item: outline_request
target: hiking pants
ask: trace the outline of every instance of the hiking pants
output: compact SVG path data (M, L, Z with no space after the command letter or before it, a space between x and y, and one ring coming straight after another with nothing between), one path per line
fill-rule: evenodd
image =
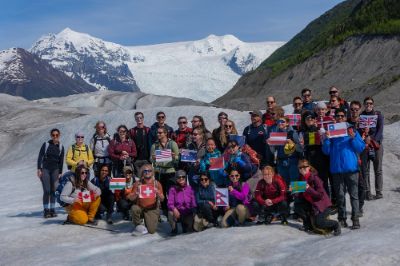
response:
M43 174L41 178L41 181L43 189L43 206L48 206L50 202L54 208L56 199L55 196L56 185L58 181L59 171L59 169L50 170L46 169L43 169L42 172Z
M124 215L128 215L131 208L133 204L133 202L129 200L125 199L119 199L121 200L117 201L117 210L120 212L124 213Z
M160 212L161 211L157 208L151 209L144 209L137 205L132 205L131 209L132 215L132 221L135 226L140 225L141 223L142 218L144 218L144 222L147 229L150 234L154 234L156 232L159 220Z
M75 224L82 225L87 224L88 220L93 221L98 208L101 202L101 198L97 197L95 201L88 203L90 202L81 203L83 202L76 202L73 204L66 207L66 210L68 214L68 220L71 222Z
M206 203L198 206L198 213L199 217L201 217L207 220L208 222L216 224L216 219L218 215L218 210L214 210L212 209L210 204Z
M278 159L277 166L277 170L279 174L280 175L284 178L287 188L289 187L291 181L295 181L298 180L299 176L298 167L298 159L296 158L289 158L285 159Z
M181 215L179 219L177 220L175 220L174 216L172 211L169 211L168 214L168 220L171 226L171 227L173 231L176 227L178 222L180 222L182 226L183 233L189 232L193 232L193 228L194 218L193 213L190 213L186 215Z
M267 206L263 205L261 208L261 212L264 212L264 216L272 215L274 213L279 213L282 217L287 218L289 214L288 207L288 205L286 201L282 201L280 202L271 206ZM262 217L262 214L261 215Z
M320 213L315 216L314 217L315 222L315 226L320 229L327 229L332 230L336 229L339 225L339 224L337 221L328 219L329 211L331 209L327 208L324 212Z
M113 212L114 208L114 204L115 200L114 199L114 195L110 190L106 189L104 190L102 190L101 199L101 203L99 207L97 212L98 214L102 214L107 211L107 215L111 215Z
M222 222L222 226L225 227L229 227L230 223L231 222L227 222L230 216L239 222L239 224L243 224L244 223L246 219L250 217L250 213L247 207L241 204L240 204L233 208L232 208L226 211L223 217Z
M312 208L311 204L304 199L305 198L300 198L296 197L294 201L294 211L303 221L303 225L304 227L309 229L312 228L311 222Z
M161 208L166 216L168 216L168 209L167 204L168 200L168 193L171 186L175 185L175 173L157 173L156 176L157 179L160 183L162 187L165 201L161 202Z
M346 203L345 192L347 191L350 196L350 201L352 209L352 219L359 216L359 200L358 196L359 174L357 171L352 173L345 173L333 174L333 181L335 193L337 198L338 214L338 220L346 220L347 216L346 215Z
M374 172L375 178L375 191L377 195L381 195L382 193L383 181L382 169L383 149L383 145L381 145L379 149L375 150L375 154L374 158L370 158L368 149L364 150L360 155L362 163L361 167L362 169L362 174L364 178L366 186L366 193L370 193L371 191L370 178L370 161L374 162L373 163Z

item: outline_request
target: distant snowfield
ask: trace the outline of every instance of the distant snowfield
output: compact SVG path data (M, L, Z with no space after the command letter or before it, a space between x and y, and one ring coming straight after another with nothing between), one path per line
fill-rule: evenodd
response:
M0 157L0 174L2 181L0 189L0 232L2 240L0 244L0 265L135 265L332 265L400 265L400 227L399 218L400 198L399 165L400 152L398 134L400 130L400 122L385 127L384 185L383 200L366 202L364 217L360 219L362 229L354 231L343 229L341 237L327 237L305 234L297 229L300 225L291 221L288 227L279 224L252 226L223 229L214 228L203 232L177 236L173 238L166 237L170 229L168 223L163 223L156 234L139 237L134 237L130 234L133 229L131 223L117 219L115 224L110 226L101 220L99 227L117 229L118 233L70 225L61 225L67 216L60 207L58 218L42 219L41 185L36 175L36 159L41 144L48 139L49 130L54 127L60 128L62 135L62 142L66 147L72 143L74 133L79 130L85 131L86 139L93 134L93 126L98 119L104 120L112 132L120 123L126 123L129 128L134 125L133 115L136 110L120 111L105 111L100 108L95 112L79 115L79 109L74 107L64 107L59 104L54 106L24 101L15 97L0 95L0 122L2 123ZM209 130L217 126L216 115L222 110L226 111L238 126L240 133L249 122L249 114L245 112L197 106L155 107L149 104L146 109L139 109L144 112L146 125L153 124L156 111L163 110L167 116L167 123L175 128L178 116L186 114L189 118L196 114L202 115L206 120ZM38 120L29 117L28 112L41 116ZM6 117L12 113L13 118Z

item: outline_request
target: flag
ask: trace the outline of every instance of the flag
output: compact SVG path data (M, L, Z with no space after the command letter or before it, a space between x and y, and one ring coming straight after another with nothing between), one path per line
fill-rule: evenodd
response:
M328 125L328 131L330 135L330 138L333 138L347 136L347 124L346 122L342 122L340 123L332 124Z
M156 197L156 194L154 186L146 185L140 185L139 188L139 198L144 199L151 199Z
M156 160L156 162L171 162L172 160L172 156L171 149L167 149L163 150L155 150Z
M301 122L301 114L287 114L289 115L285 115L289 118L289 125L292 126L300 126Z
M88 203L92 202L93 199L94 201L94 196L93 192L86 190L83 191L78 193L79 200L80 198L83 203Z
M195 162L197 159L197 151L194 150L182 149L180 155L181 153L181 162Z
M375 128L377 124L378 115L360 115L359 122L359 128Z
M334 123L334 119L333 118L329 116L324 116L326 117L318 118L317 117L317 121L316 121L318 129L319 128L324 127L326 130L328 125Z
M270 133L270 137L267 141L268 144L271 145L285 145L287 141L287 132L272 132Z
M229 135L229 140L236 140L240 147L244 147L243 146L245 143L245 138L244 136L234 135Z
M229 196L228 189L226 188L216 188L216 206L228 206L229 204Z
M111 191L120 190L121 190L125 189L126 183L126 179L124 178L112 178L110 181L110 185L109 187Z
M210 160L210 166L209 170L215 170L224 169L224 161L223 157L218 157L220 158L212 158L208 159Z
M321 140L319 132L309 132L304 134L304 144L307 145L321 145Z
M305 181L294 181L290 183L290 187L292 188L292 193L296 193L305 192L306 188L306 186L307 182Z

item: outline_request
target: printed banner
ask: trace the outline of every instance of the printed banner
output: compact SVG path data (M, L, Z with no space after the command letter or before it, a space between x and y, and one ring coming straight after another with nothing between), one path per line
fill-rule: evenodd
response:
M172 160L172 156L171 149L167 149L163 150L155 150L156 160L156 162L171 162Z
M292 193L296 193L305 192L306 188L306 186L307 182L305 181L294 181L290 183L290 187L292 188Z
M147 185L140 185L139 188L139 198L144 199L148 199L155 198L156 196L155 190L153 186Z
M378 116L379 115L360 115L359 122L359 128L375 128L377 124Z
M193 150L183 149L181 151L181 162L196 162L197 158L197 151Z
M285 145L287 141L287 132L272 132L270 133L270 137L267 141L268 144L271 145Z
M348 135L347 130L347 124L346 122L342 122L340 123L332 124L328 125L329 138L334 138L346 136Z
M212 158L208 159L210 160L210 166L209 170L215 170L224 169L224 158L222 157L218 157L220 158Z
M233 135L229 135L229 140L236 140L241 148L242 146L243 148L243 146L245 143L245 136Z
M228 206L229 204L229 193L227 188L216 188L216 206Z
M109 187L111 191L120 190L124 190L126 185L126 178L112 178L110 181L110 185Z
M300 126L301 122L301 114L287 114L289 115L285 115L289 118L289 125L292 126Z

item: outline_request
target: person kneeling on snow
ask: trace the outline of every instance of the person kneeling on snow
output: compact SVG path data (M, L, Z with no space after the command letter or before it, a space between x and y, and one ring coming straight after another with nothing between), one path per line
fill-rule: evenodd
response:
M178 170L176 174L176 185L170 188L168 195L168 219L172 229L171 234L175 236L178 232L177 224L179 221L182 225L182 229L183 233L189 232L193 232L193 225L195 208L197 207L194 193L193 189L187 184L186 177L186 172L183 170Z
M131 208L133 225L135 225L135 230L132 234L143 234L148 233L152 234L155 233L158 225L160 214L160 204L164 199L163 190L160 182L156 181L154 177L154 170L151 164L144 164L139 171L140 181L134 184L131 192L126 198L136 203ZM142 222L142 218L144 218L144 225Z
M304 231L312 230L312 221L314 221L314 228L326 230L333 230L334 235L341 235L341 227L338 221L327 219L330 212L330 208L332 204L324 188L321 180L317 175L316 170L310 165L308 161L303 159L299 161L298 166L300 174L300 180L307 182L305 192L299 194L295 201L295 211L303 220Z
M88 180L89 173L89 169L83 165L79 165L75 171L75 176L71 176L69 181L65 184L60 196L61 201L69 204L66 209L68 216L67 220L75 224L82 225L88 223L92 224L97 225L97 221L94 219L98 208L101 202L101 197L100 199L101 192L100 188L97 187Z
M274 168L270 166L265 166L262 171L262 175L263 179L258 182L255 192L255 198L257 202L260 206L259 213L259 217L262 217L266 220L262 221L266 224L270 224L273 218L273 213L279 213L281 217L281 223L287 226L288 209L286 199L286 186L282 178L277 174L275 172Z
M113 191L110 190L110 179L111 181L110 172L110 168L108 164L104 164L99 167L98 175L90 181L97 187L101 189L101 203L97 211L95 218L97 219L101 219L103 214L106 213L106 220L108 224L113 224L112 218L112 214L114 210L114 206L115 200Z

